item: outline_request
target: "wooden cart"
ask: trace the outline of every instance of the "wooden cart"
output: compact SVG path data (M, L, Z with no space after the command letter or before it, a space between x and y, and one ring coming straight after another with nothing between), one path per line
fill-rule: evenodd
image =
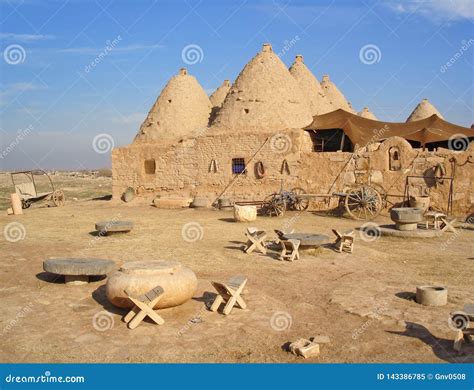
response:
M304 211L309 207L309 203L311 199L338 197L340 203L348 214L354 219L359 220L372 220L379 214L383 208L383 200L379 191L374 187L370 185L356 185L343 192L335 192L331 194L309 194L303 189L298 187L294 188L289 191L280 190L280 192L269 195L263 201L253 201L235 202L239 205L256 205L262 214L270 216L282 216L288 210Z
M35 170L33 171L23 171L11 173L12 182L16 193L18 194L21 200L23 209L29 208L32 203L44 200L48 200L52 202L55 207L63 206L65 202L65 197L64 192L60 189L55 189L54 185L49 175L44 170ZM48 180L50 191L41 193L37 191L37 184L34 178L39 176L46 176ZM19 182L21 177L24 181Z

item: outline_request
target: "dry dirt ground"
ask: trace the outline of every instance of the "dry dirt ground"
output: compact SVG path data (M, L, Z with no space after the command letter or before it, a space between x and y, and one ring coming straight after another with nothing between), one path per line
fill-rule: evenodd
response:
M448 314L474 301L474 257L473 252L474 230L469 226L433 239L402 239L382 237L372 242L364 241L357 232L354 254L339 254L328 246L302 255L301 260L292 263L278 261L275 250L266 255L244 254L242 250L245 226L256 226L270 231L290 226L299 232L322 233L332 237L331 228L343 230L360 226L357 221L305 213L289 213L283 218L261 218L250 224L232 222L232 214L227 211L183 209L167 210L146 206L90 199L110 190L110 180L104 180L104 187L96 194L90 193L89 199L70 200L61 208L51 208L35 205L20 216L7 216L3 209L0 224L2 232L9 223L18 221L24 228L24 239L11 243L3 233L0 237L0 296L2 304L0 323L2 338L0 350L3 362L303 362L283 349L285 343L303 337L328 334L332 343L321 346L321 355L304 362L474 362L474 345L466 345L461 353L453 352L452 345L453 332L448 326ZM45 258L65 256L115 259L118 266L127 261L164 259L177 260L194 270L200 282L194 298L181 306L159 311L166 322L160 327L146 321L133 331L120 320L126 312L107 303L104 290L106 280L98 280L84 286L65 286L62 279L43 272L42 263ZM205 310L204 296L213 291L210 281L226 279L240 273L249 278L246 310L235 309L228 317ZM449 289L449 304L436 308L420 306L411 299L416 286L423 284L446 285ZM104 219L134 220L135 227L130 234L96 237L92 234L95 222ZM183 239L183 227L192 222L197 229L197 240L190 242ZM79 191L85 183L76 181L70 192ZM386 218L380 217L379 222L388 223Z

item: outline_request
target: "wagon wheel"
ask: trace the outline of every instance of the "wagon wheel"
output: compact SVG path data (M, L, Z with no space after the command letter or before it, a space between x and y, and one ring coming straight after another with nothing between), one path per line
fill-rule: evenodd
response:
M381 212L382 206L382 199L378 191L372 187L367 185L349 189L344 202L346 210L352 218L359 220L369 220L373 219Z
M58 207L63 206L65 203L65 195L63 191L61 190L55 190L53 193L51 198L55 206Z
M309 199L305 197L299 197L299 195L307 194L306 193L306 192L303 188L296 187L291 190L291 191L295 196L295 200L292 206L295 210L299 211L303 211L309 208Z
M278 194L274 194L267 196L264 200L264 201L266 213L270 216L283 216L285 212L286 208L286 204L283 198Z

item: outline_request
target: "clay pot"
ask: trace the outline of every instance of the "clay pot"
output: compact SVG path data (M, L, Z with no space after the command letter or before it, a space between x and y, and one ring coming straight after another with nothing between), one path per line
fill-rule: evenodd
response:
M244 206L234 205L234 217L237 222L248 222L255 221L257 218L257 211L256 206Z
M430 205L430 197L428 196L411 196L409 200L409 203L411 207L418 208L423 210L423 213L427 211Z
M109 301L114 305L123 308L129 308L134 307L132 303L127 297L125 290L135 296L143 295L157 286L161 286L164 291L163 295L156 305L154 309L161 309L180 305L192 298L197 289L197 278L193 271L177 262L171 261L137 261L123 264L121 268L109 276L106 286L106 294Z

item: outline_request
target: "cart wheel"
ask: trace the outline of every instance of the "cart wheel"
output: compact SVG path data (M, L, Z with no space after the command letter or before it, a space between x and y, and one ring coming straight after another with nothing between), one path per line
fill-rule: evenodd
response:
M278 194L273 194L268 196L264 199L264 201L266 214L270 216L283 216L285 212L286 208L286 204L282 197Z
M31 206L31 202L30 202L26 200L22 200L21 203L22 201L22 209L26 209L30 207Z
M295 200L293 205L292 205L295 210L299 211L303 211L308 209L309 205L309 199L307 198L302 198L297 195L301 195L306 194L306 192L303 188L296 187L291 190L291 191L295 196Z
M349 190L344 202L345 208L351 217L357 220L372 220L382 211L382 199L378 191L374 188L368 185L364 185Z
M52 200L55 206L58 207L63 206L65 203L65 195L63 191L61 190L55 190L52 195Z

